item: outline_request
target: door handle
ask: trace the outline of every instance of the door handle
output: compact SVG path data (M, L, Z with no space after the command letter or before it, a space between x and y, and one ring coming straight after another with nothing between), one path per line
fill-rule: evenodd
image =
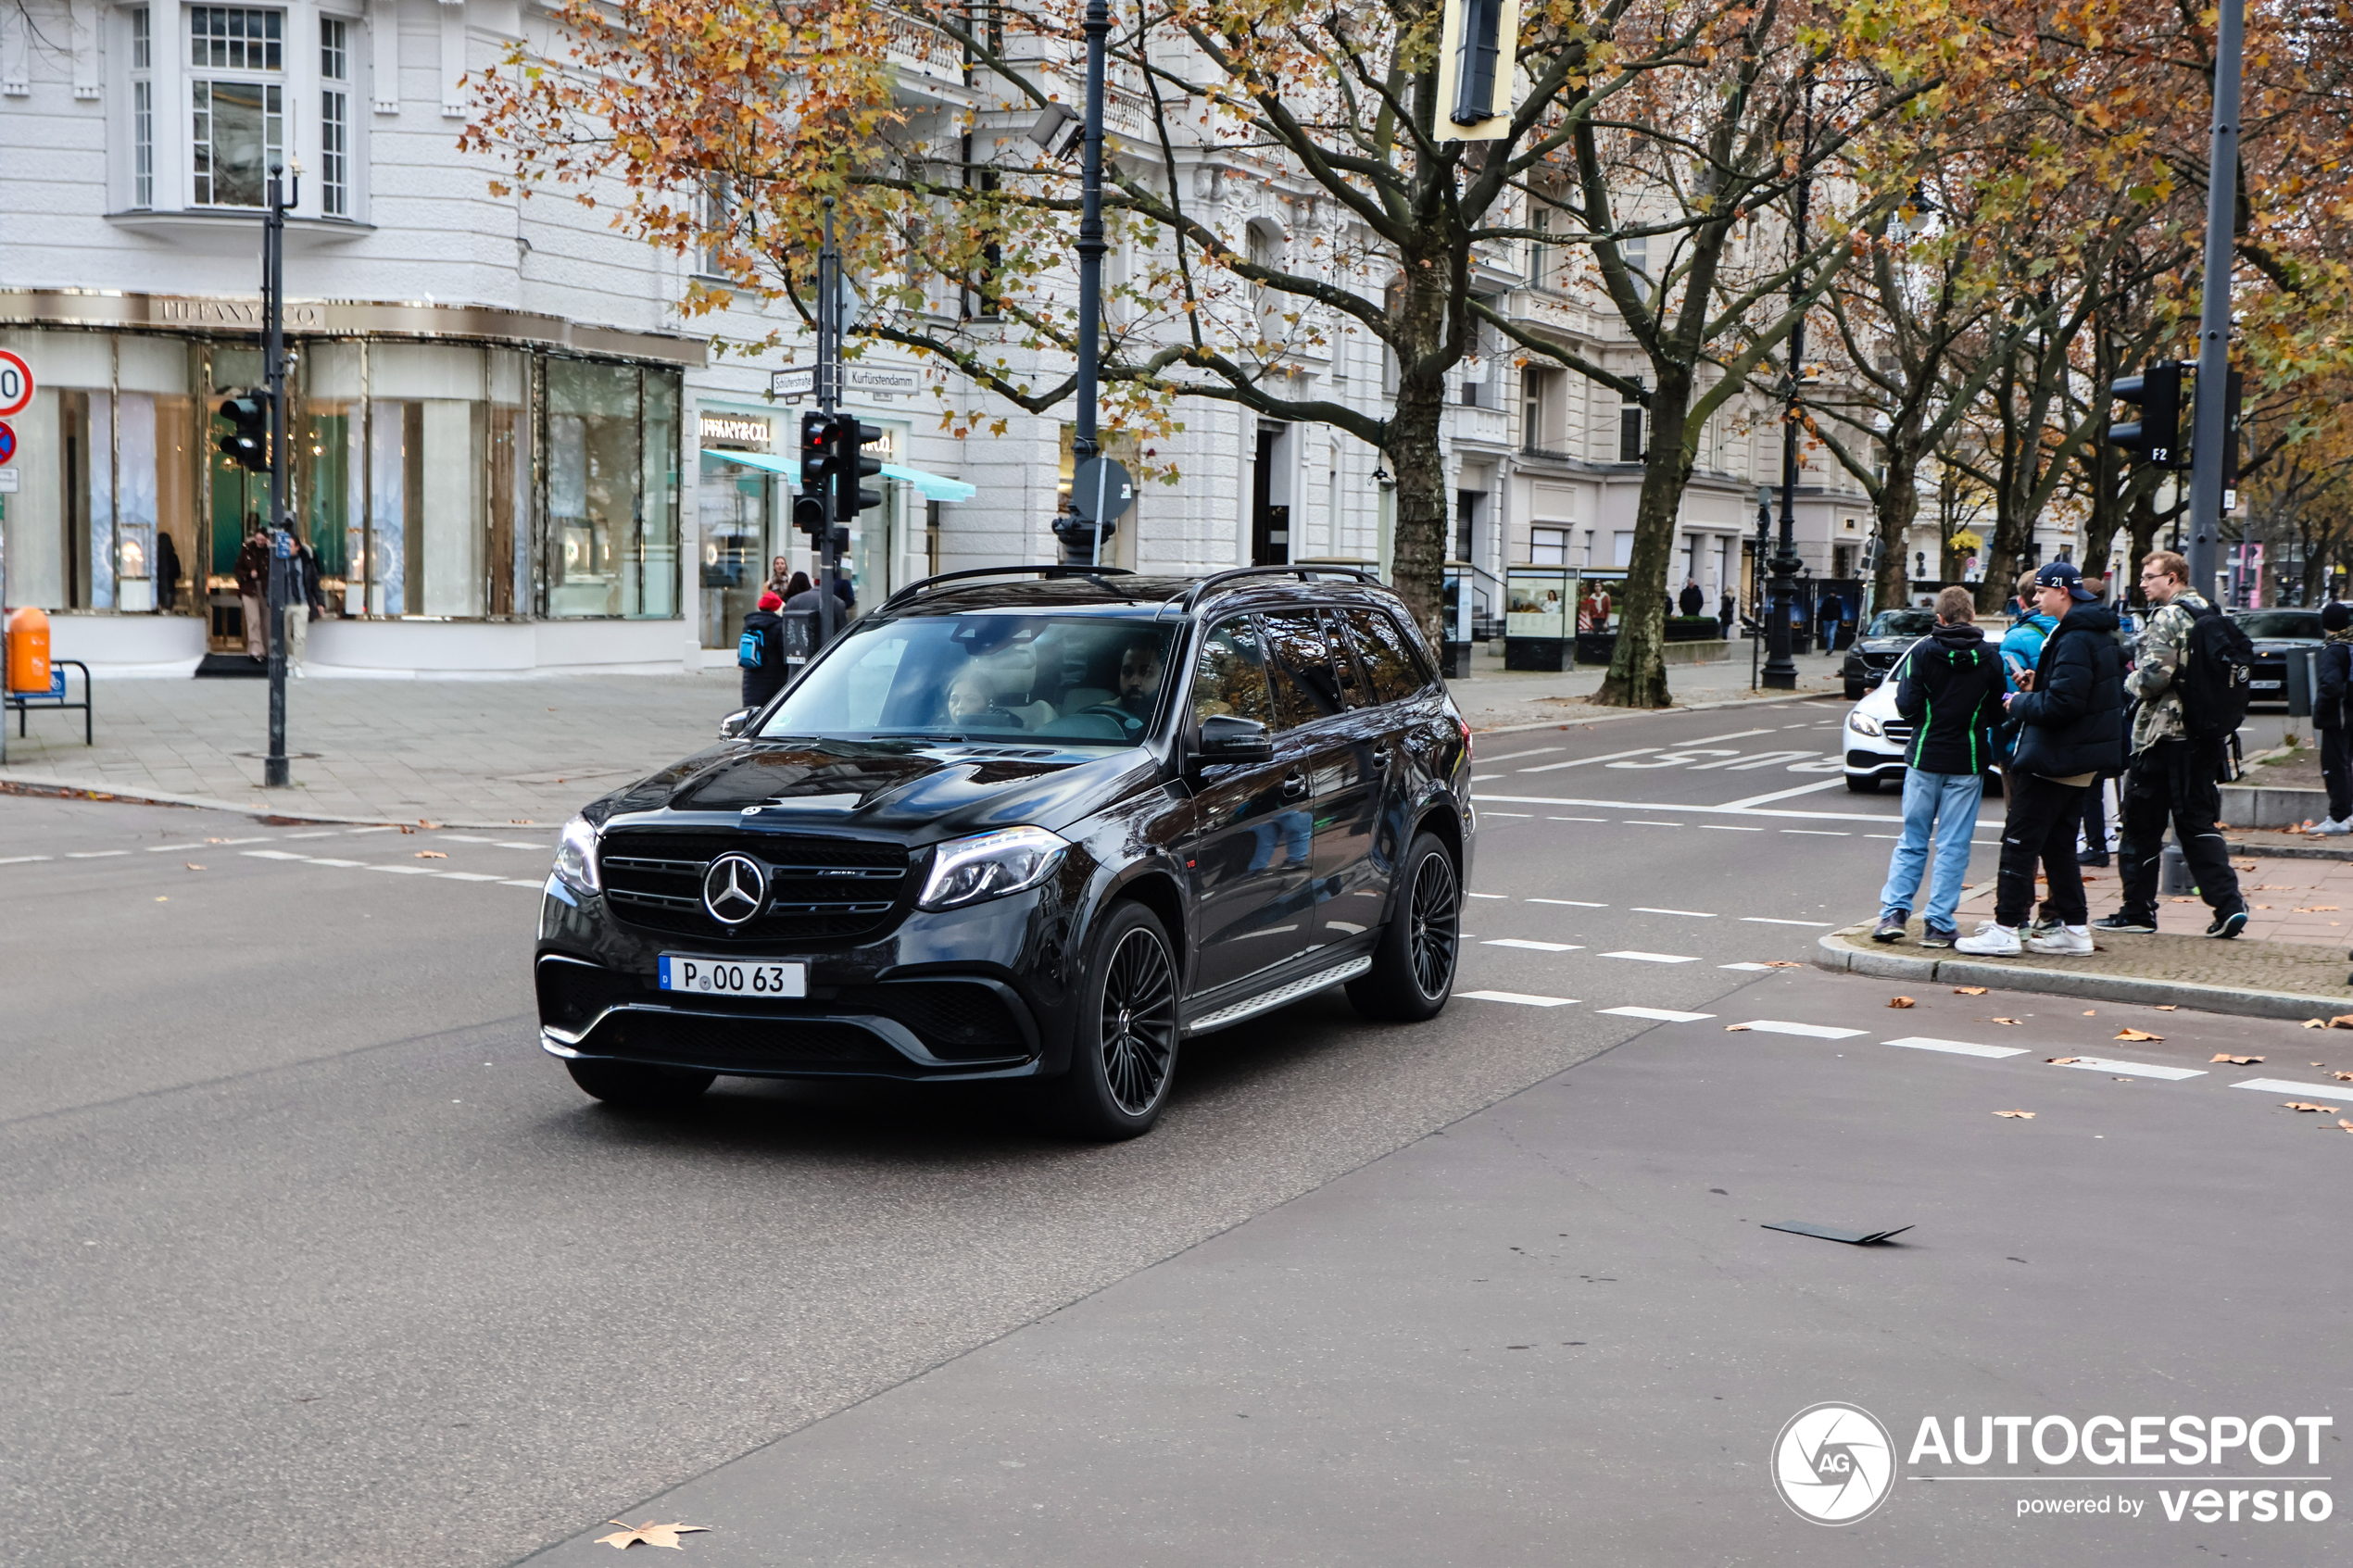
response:
M1304 797L1308 792L1308 780L1302 772L1295 771L1283 778L1279 791L1285 800L1295 800Z

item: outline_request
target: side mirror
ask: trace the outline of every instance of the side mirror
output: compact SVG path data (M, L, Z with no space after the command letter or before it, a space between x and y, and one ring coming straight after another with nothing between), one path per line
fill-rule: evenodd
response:
M1201 721L1198 754L1200 760L1208 763L1239 763L1261 762L1271 759L1274 751L1268 728L1261 721L1234 715L1214 715Z
M757 710L752 709L744 709L723 718L717 729L721 738L736 738L744 732L754 717Z

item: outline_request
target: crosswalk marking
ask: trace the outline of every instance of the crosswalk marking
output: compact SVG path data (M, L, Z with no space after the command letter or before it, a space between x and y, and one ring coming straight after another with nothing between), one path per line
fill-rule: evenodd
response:
M246 850L240 852L246 857L285 861L300 861L308 858L297 853L277 850Z
M1487 939L1482 945L1506 947L1550 952L1562 952L1578 949L1581 945L1574 944L1563 944L1519 938Z
M1547 820L1561 822L1602 823L1608 821L1607 819L1574 816L1550 816Z
M1718 918L1714 912L1695 911L1686 909L1632 906L1632 912L1642 912L1698 918Z
M1647 825L1675 828L1680 828L1687 825L1680 822L1673 822L1652 820L1629 819L1624 825Z
M315 857L309 859L309 863L338 868L356 868L363 866L368 862L347 859Z
M1736 1027L1746 1031L1833 1040L1854 1037L1867 1033L1861 1030L1773 1020L1753 1020Z
M1851 833L1841 831L1818 830L1783 829L1779 831L1784 834L1823 836L1851 836Z
M2093 1057L2080 1057L2069 1061L2055 1062L2051 1064L2083 1070L2128 1074L2168 1081L2177 1081L2206 1075L2205 1071Z
M2302 1096L2326 1096L2344 1093L2347 1085L2340 1085L2333 1087L2271 1078L2257 1078L2232 1084L2232 1087L2271 1093L2292 1094Z
M116 850L74 852L68 852L64 858L76 859L117 857L130 855L130 850Z
M1933 1037L1909 1036L1883 1041L1887 1046L1990 1059L2001 1059L2028 1053L2024 1047L1997 1047Z
M1636 1006L1626 1006L1598 1010L1604 1013L1672 1022L1689 1022L1707 1020L1717 1016L1711 1013L1681 1011Z
M1733 824L1704 823L1700 827L1712 831L1732 831L1755 833L1765 831L1758 827Z
M1576 999L1498 991L1478 990L1454 993L1460 997L1543 1008L1551 1008L1565 1005L1575 1005Z
M1673 964L1686 963L1699 960L1696 956L1672 955L1635 950L1620 950L1604 953L1599 956L1641 961Z
M0 859L0 865L18 864L50 860L52 857L45 855L28 855Z

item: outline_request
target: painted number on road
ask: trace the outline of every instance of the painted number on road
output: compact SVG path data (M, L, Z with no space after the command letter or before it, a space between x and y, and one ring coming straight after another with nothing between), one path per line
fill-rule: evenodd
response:
M10 351L0 350L0 419L11 417L21 412L30 406L34 391L34 379L29 366L21 357Z

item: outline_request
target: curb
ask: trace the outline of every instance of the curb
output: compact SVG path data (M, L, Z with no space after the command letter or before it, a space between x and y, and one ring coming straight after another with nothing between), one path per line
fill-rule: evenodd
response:
M0 795L24 795L220 810L286 822L313 822L332 825L422 827L424 822L378 816L341 815L277 808L265 802L241 803L208 797L131 790L101 782L21 777L0 772ZM434 819L434 827L476 830L510 830L520 827L545 827L549 823Z
M1689 705L1674 704L1660 709L1601 709L1592 714L1527 723L1483 728L1473 725L1473 734L1500 734L1577 726L1635 718L1690 713L1755 705L1769 700L1763 695ZM1770 696L1782 702L1812 700L1839 695L1834 692L1772 693ZM2348 858L2353 858L2353 850L2347 850Z
M2322 860L2353 860L2353 846L2333 846L2299 844L2260 845L2240 841L2225 843L2227 853L2236 856Z
M2347 998L2257 990L1995 962L1920 958L1894 953L1856 951L1839 939L1870 928L1863 922L1819 937L1814 963L1824 970L1893 980L1976 985L2088 999L2187 1008L2216 1013L2297 1022L2347 1010Z

